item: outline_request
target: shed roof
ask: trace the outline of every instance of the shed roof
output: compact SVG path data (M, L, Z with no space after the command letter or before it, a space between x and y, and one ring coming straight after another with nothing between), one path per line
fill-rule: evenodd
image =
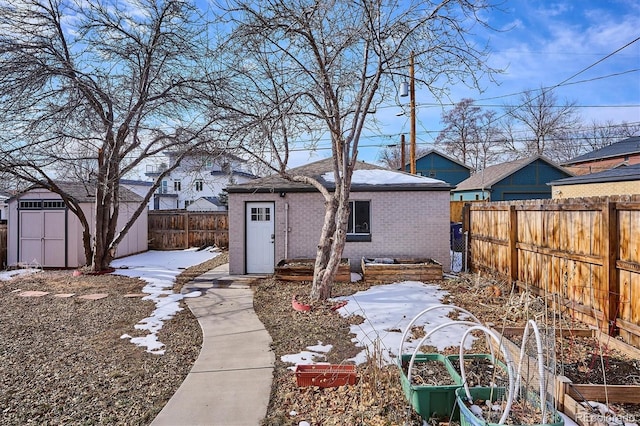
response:
M597 183L640 180L640 164L633 165L624 165L600 172L561 179L548 183L548 185L553 186L571 185L580 184Z
M455 191L485 189L490 189L495 184L535 161L540 160L545 162L556 168L564 170L559 166L542 156L539 155L520 159L491 166L477 172L467 179L461 182L455 187Z
M64 193L68 194L80 203L91 203L95 202L95 198L96 186L95 182L79 182L57 181L55 183L60 189ZM142 202L143 198L133 192L122 186L119 187L119 202ZM18 198L31 190L40 188L52 191L52 187L44 183L34 185L11 198Z
M574 158L562 164L565 165L571 165L591 161L599 160L631 154L636 154L640 153L640 136L634 136L593 151Z
M369 163L358 161L355 167L350 190L354 192L377 191L425 191L444 190L449 191L452 187L447 183L440 180L419 176L389 169ZM266 177L259 178L247 183L229 186L226 190L230 193L265 192L315 192L316 188L305 183L291 181L278 174L274 174ZM292 176L299 175L314 178L329 190L335 189L335 183L333 179L333 158L328 158L288 170L287 173Z

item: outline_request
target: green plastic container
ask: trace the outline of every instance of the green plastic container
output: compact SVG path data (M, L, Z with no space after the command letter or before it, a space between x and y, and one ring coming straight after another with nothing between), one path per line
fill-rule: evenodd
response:
M459 386L464 384L460 373L458 373L460 355L448 355L446 357L447 361L451 363L453 373L452 374L454 379ZM500 376L504 378L504 387L501 382L497 387L506 389L508 386L508 379L509 377L508 368L501 360L496 360L492 363L501 370ZM477 360L479 359L491 361L493 356L490 354L464 354L464 360ZM472 387L491 387L489 383L477 385Z
M455 392L460 415L460 426L500 426L496 423L491 423L477 417L473 414L466 404L467 396L464 388L458 388ZM471 395L474 401L477 400L486 400L490 398L495 401L497 393L495 388L474 387L469 389ZM551 407L549 407L548 416L551 420L551 423L528 425L525 426L564 426L564 419Z
M457 409L454 411L456 399L455 391L460 386L456 384L437 386L415 385L409 383L408 378L402 366L406 364L407 368L413 354L403 354L401 357L400 374L401 372L401 384L406 397L416 411L424 420L428 420L432 418L439 419L447 419L456 420L459 414ZM453 376L455 372L444 356L440 354L417 354L413 365L423 362L434 361L443 363L447 370L451 375L452 381L456 381Z

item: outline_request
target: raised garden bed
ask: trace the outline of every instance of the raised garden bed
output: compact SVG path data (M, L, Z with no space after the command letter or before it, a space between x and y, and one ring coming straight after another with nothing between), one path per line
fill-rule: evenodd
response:
M558 373L552 376L555 381L555 399L559 405L559 409L570 418L580 425L585 426L595 424L604 417L595 409L588 409L587 401L603 403L608 402L609 406L621 415L640 419L640 385L629 384L629 378L635 375L626 368L623 377L619 377L618 370L622 370L618 362L613 360L627 358L628 362L635 366L634 361L640 359L640 351L636 348L603 334L596 330L578 329L556 332L556 339L571 339L576 340L575 345L587 353L595 351L597 346L592 346L598 342L609 349L609 357L604 359L605 367L605 373L608 377L606 385L598 383L599 378L597 372L601 365L600 359L583 363L577 374L572 375L572 379ZM502 330L505 337L503 342L513 357L520 351L520 340L522 336L523 328L512 327ZM529 379L538 380L536 368L528 369L532 375ZM585 345L591 345L593 350L585 350ZM529 365L535 365L535 360L529 359ZM583 383L588 376L592 382ZM558 354L558 364L563 354ZM612 369L607 372L607 365ZM572 349L567 349L565 344L565 352Z
M312 281L315 262L315 259L303 258L298 259L284 259L279 262L275 268L275 278L284 281ZM351 282L350 263L348 258L342 258L335 279L337 282Z
M353 385L357 382L356 365L328 364L313 364L311 365L297 365L295 373L298 386L316 386L324 388L331 387L337 387L347 385Z
M464 388L460 388L455 391L460 412L460 426L492 426L497 425L504 412L506 396L504 393L496 392L490 388L477 387L469 389L473 401L468 401ZM564 426L564 421L553 407L548 406L548 413L544 424L538 398L532 394L525 400L521 399L514 401L504 423L509 425L546 426ZM482 415L482 420L477 416ZM486 403L491 400L491 404Z
M438 262L432 259L424 258L369 258L363 257L361 263L362 270L365 281L375 283L390 283L400 281L425 281L442 280L443 276L442 265Z
M412 371L411 384L408 377L408 367L412 354L401 354L401 385L406 398L413 408L424 420L435 419L443 420L457 418L457 414L454 410L455 404L455 391L458 387L453 377L454 371L444 356L440 354L417 354Z
M468 386L473 387L488 387L497 386L507 388L509 379L507 366L502 362L497 359L494 363L490 354L464 354L465 368L465 373ZM455 380L458 384L463 385L463 380L461 376L460 363L460 359L459 355L448 355L447 358L456 372Z

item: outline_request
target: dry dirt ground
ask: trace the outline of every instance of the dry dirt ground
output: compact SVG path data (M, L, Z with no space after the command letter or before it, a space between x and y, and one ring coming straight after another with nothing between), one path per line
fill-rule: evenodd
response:
M336 364L345 363L359 351L351 344L350 325L365 320L360 317L344 318L330 309L330 305L314 307L310 312L299 312L292 309L291 300L294 295L306 295L311 287L309 283L281 282L267 278L256 290L254 302L257 313L272 337L276 363L272 393L265 425L298 425L302 419L314 425L422 425L421 419L409 408L400 385L398 368L394 365L376 369L376 361L358 367L359 382L355 385L335 388L299 387L290 365L279 360L282 355L296 353L318 343L334 345L325 361ZM528 319L541 315L546 308L542 300L526 294L513 294L505 283L472 275L466 275L453 280L446 280L434 283L449 291L446 301L471 311L484 323L490 323L498 330L502 327L522 327ZM575 383L597 383L599 362L594 362L600 352L593 340L577 337L568 337L562 358L556 361ZM605 369L609 384L632 384L635 376L640 380L640 362L610 349ZM333 290L334 298L368 288L367 283L336 284ZM588 328L583 324L561 316L558 327L577 329ZM488 353L482 339L477 339L473 352ZM640 414L639 407L627 406L626 413ZM444 354L458 354L458 348L448 348ZM437 376L437 369L430 369L427 375Z
M0 283L0 425L35 424L148 425L181 384L199 353L202 339L199 325L188 309L181 310L175 318L165 323L158 337L166 346L166 355L152 355L119 336L124 334L135 335L134 325L153 311L154 303L124 296L130 293L139 293L145 284L140 280L114 275L72 277L71 271L46 271ZM327 356L327 362L342 364L361 350L351 343L350 325L365 320L360 317L343 318L328 306L318 306L306 313L294 311L291 306L292 296L308 294L309 283L280 282L270 278L261 281L255 289L254 305L257 313L272 337L276 363L271 399L264 425L298 425L302 418L315 425L418 425L423 423L408 405L400 385L397 366L378 367L375 357L369 364L358 366L359 382L355 385L336 388L298 387L291 366L280 361L282 355L296 353L320 341L334 346ZM535 307L536 300L511 295L502 283L469 276L436 283L450 292L448 302L470 309L484 322L510 326L522 325L526 318L524 312ZM186 270L178 278L174 291L193 278L228 260L226 253L208 262ZM577 370L583 376L591 361L594 350L585 342L577 341L571 362L579 363ZM366 283L335 284L333 296L347 295L369 287ZM17 289L52 292L43 297L20 297ZM108 297L98 300L82 300L78 295L107 292ZM53 297L54 293L76 293L70 298ZM636 366L629 359L625 366ZM611 361L616 354L609 353Z
M180 386L198 356L202 340L200 326L187 308L163 325L158 337L166 346L165 355L154 355L120 337L124 334L136 336L135 324L151 314L155 307L154 303L137 297L123 297L128 294L140 293L145 283L141 280L115 275L82 276L76 277L69 271L46 271L23 276L9 281L0 281L0 425L36 424L41 425L148 425ZM228 262L226 254L187 270L177 279L178 286L218 265ZM17 290L51 292L43 297L21 297ZM109 294L99 300L84 300L78 296L97 293ZM53 294L76 294L68 298L57 297Z

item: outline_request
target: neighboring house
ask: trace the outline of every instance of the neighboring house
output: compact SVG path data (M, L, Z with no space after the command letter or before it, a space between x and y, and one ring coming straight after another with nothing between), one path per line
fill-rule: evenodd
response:
M75 268L86 264L82 239L83 228L78 219L68 208L59 195L42 188L34 187L9 198L8 246L8 266L21 263L56 268ZM147 212L143 211L117 248L116 258L146 251L148 247L148 235ZM58 185L78 201L90 225L95 226L95 187L84 183L59 182ZM120 206L118 222L118 228L123 227L141 202L142 198L124 188L120 188Z
M614 168L623 165L629 165L640 164L640 136L634 136L574 158L562 164L563 166L576 175L590 174Z
M357 162L352 181L350 200L352 210L343 257L349 258L353 269L359 269L361 257L395 257L432 258L441 263L445 271L449 269L450 262L449 239L450 228L449 215L449 197L450 185L442 181L391 170L363 162ZM280 260L296 258L315 258L325 214L324 199L314 186L286 180L277 174L243 184L228 186L229 218L229 266L231 274L260 273L274 273L274 267ZM330 191L335 190L332 159L326 159L290 170L291 174L311 176L317 179Z
M217 197L228 185L245 183L257 177L247 170L247 162L233 155L224 153L195 152L183 158L179 166L163 179L153 198L153 209L184 209L196 200L205 197ZM174 165L179 155L179 152L165 152L168 162L164 164L148 166L146 176L156 178L161 172Z
M542 156L535 156L490 166L477 172L468 179L458 184L452 192L452 201L471 201L484 200L493 201L539 199L546 199L551 198L551 189L547 184L548 182L572 176L569 172Z
M472 168L436 150L430 150L416 160L416 174L444 181L454 186L470 177ZM410 172L410 164L404 167L406 172Z
M640 194L640 163L628 166L624 165L615 168L596 173L571 177L550 182L553 198L570 198Z
M201 197L196 200L188 205L187 210L195 212L200 211L227 211L227 206L220 201L219 197Z
M153 184L153 183L149 181L136 180L126 179L120 179L120 185L130 191L136 194L142 198L145 198ZM153 197L148 203L148 209L153 211Z

